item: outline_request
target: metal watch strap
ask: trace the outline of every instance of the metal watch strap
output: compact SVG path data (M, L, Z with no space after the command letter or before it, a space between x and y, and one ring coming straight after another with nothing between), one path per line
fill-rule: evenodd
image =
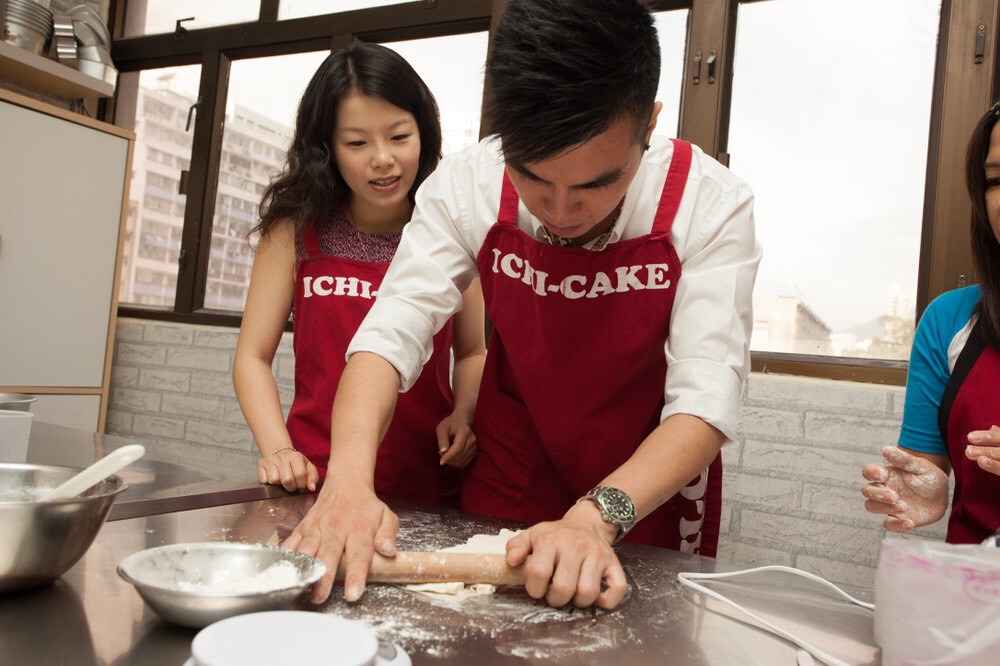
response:
M593 501L600 511L604 521L614 525L618 528L618 533L612 545L618 544L635 524L636 512L634 503L626 492L618 488L607 486L597 486L589 491L577 501L588 500Z

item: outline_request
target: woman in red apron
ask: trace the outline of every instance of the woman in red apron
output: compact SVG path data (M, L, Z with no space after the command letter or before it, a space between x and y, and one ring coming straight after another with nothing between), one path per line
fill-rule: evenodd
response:
M674 140L674 152L650 234L610 245L598 252L585 248L547 245L517 229L518 195L505 174L497 224L492 227L477 257L484 296L493 326L475 425L480 451L463 487L463 509L533 523L557 519L609 473L622 465L660 422L667 365L663 351L681 265L670 239L670 230L686 184L691 158L691 144ZM639 542L715 556L721 501L721 460L717 457L711 467L693 480L685 493L676 495L637 524L625 538ZM534 286L507 279L498 264L513 256L521 266L545 267L545 282L569 291L568 297L539 297ZM625 290L611 284L602 287L599 276L616 276L626 274L646 288ZM629 344L609 345L606 341L627 335ZM617 289L618 293L589 298L596 291Z
M966 160L966 183L973 205L972 252L981 283L943 294L932 302L922 316L911 352L903 425L898 447L887 447L883 452L887 464L866 465L861 473L870 482L862 488L867 511L886 516L883 525L889 531L902 532L938 521L948 510L948 473L954 472L954 489L946 539L949 543L980 543L1000 531L1000 323L1000 117L1000 101L983 116L971 137Z
M257 470L261 482L281 484L288 490L313 490L326 473L330 444L332 403L344 368L346 347L371 307L413 208L413 192L436 165L442 139L433 96L410 66L394 52L378 45L360 44L333 54L322 64L303 94L287 169L265 192L260 225L255 229L261 234L234 362L234 383L240 405L262 454ZM458 468L468 463L476 451L471 423L485 350L481 298L475 286L465 295L467 307L435 336L432 355L411 390L399 397L396 412L377 453L376 482L378 493L431 503L458 504ZM271 364L290 311L294 312L295 396L285 424ZM454 399L452 389L451 352L455 346Z

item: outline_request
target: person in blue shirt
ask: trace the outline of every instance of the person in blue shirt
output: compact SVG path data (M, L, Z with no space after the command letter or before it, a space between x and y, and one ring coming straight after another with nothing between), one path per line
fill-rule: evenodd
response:
M955 487L946 540L951 543L980 543L1000 528L1000 322L1000 118L1000 100L987 111L973 131L966 158L966 181L973 208L971 248L980 283L945 293L933 301L921 317L911 351L903 420L898 446L883 449L884 464L866 464L861 473L869 482L862 487L866 511L886 516L882 525L891 532L903 532L939 521L948 510L948 473L954 473Z

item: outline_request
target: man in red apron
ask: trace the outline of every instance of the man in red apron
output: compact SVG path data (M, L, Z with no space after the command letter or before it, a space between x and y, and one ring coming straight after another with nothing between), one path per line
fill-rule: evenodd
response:
M392 556L398 519L373 493L370 468L380 432L391 416L397 390L408 388L428 355L431 336L450 317L468 280L481 276L486 309L493 324L475 422L480 454L463 481L462 509L535 524L507 544L507 560L514 567L526 561L528 593L553 605L616 607L626 593L626 578L611 546L622 538L714 556L719 522L721 444L735 438L741 385L748 369L752 287L761 252L754 238L750 190L726 169L686 142L651 142L658 112L659 47L651 15L640 0L509 0L497 29L487 67L486 117L499 138L445 158L417 193L417 205L372 311L353 340L335 404L331 468L336 471L285 545L345 566L345 598L359 598L373 550ZM314 601L330 594L329 577L314 588Z

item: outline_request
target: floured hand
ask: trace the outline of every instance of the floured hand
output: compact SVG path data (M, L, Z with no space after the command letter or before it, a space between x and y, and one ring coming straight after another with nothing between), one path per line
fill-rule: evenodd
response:
M883 526L890 532L903 532L936 522L944 516L948 505L948 475L933 463L896 447L888 446L881 450L887 464L868 464L862 470L862 474L869 482L862 487L861 492L866 499L865 509L871 513L885 515Z

